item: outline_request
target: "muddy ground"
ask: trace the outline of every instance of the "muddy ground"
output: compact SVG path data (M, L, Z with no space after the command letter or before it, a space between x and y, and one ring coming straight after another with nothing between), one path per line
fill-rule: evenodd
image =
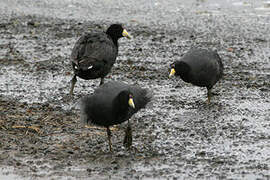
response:
M87 81L79 79L74 91L75 95L69 98L68 94L72 73L69 58L72 47L80 35L87 31L105 30L112 22L111 20L84 20L33 15L10 13L2 14L0 18L0 58L0 86L0 178L13 179L167 179L270 179L270 81L270 33L269 16L244 14L213 14L206 11L192 11L181 9L179 17L168 23L151 22L147 23L131 18L125 24L126 29L133 36L133 40L121 39L118 60L105 81L113 79L135 84L152 89L155 95L152 105L136 114L132 119L133 135L133 148L129 150L125 149L122 144L126 123L112 127L113 153L109 152L105 129L93 126L85 127L79 122L79 113L76 103L80 97L92 93L99 83L99 79ZM192 47L204 47L217 50L223 60L225 70L223 79L212 90L217 93L210 105L207 104L206 89L192 86L177 78L168 79L169 65Z

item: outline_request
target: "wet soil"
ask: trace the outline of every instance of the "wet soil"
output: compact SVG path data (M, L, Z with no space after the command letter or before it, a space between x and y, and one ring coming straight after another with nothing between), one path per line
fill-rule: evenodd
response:
M55 18L39 15L6 14L1 16L0 73L0 173L0 177L12 179L132 179L209 179L270 179L270 97L270 35L269 16L257 16L246 14L244 16L212 14L205 11L192 12L184 11L169 23L143 22L132 19L125 23L126 28L134 38L130 40L120 39L119 58L106 80L119 80L149 88L154 91L155 97L152 104L132 117L133 139L133 148L128 150L123 147L122 142L124 137L125 123L112 127L113 153L109 152L105 128L91 126L84 127L79 120L79 112L76 104L79 98L92 92L99 85L99 80L86 81L79 79L72 98L68 96L72 72L69 60L71 50L75 42L85 31L104 30L110 25L112 21L98 20L86 20ZM192 47L205 47L217 50L223 60L225 68L224 77L212 90L219 95L214 97L212 103L207 105L206 89L193 86L177 78L168 79L169 65Z

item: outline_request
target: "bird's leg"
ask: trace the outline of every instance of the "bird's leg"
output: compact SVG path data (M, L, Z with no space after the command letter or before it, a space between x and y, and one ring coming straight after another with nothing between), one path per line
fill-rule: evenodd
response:
M128 121L128 126L125 132L124 142L123 143L126 148L130 148L132 144L132 130L131 126L129 122L129 119Z
M207 94L208 100L208 104L210 104L211 97L212 95L211 88L207 88Z
M75 86L75 84L77 81L76 75L74 75L71 81L71 86L70 93L68 94L73 95L73 91Z
M107 128L107 132L109 145L110 152L112 152L112 148L111 137L112 135L110 130L108 126Z
M100 85L99 85L100 87L103 83L104 85L104 77L101 77Z

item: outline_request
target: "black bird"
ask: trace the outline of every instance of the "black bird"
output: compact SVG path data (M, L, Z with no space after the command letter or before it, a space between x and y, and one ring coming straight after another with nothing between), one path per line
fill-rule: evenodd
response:
M214 51L203 49L192 49L186 53L180 60L173 63L171 69L172 67L169 77L173 76L174 75L180 76L181 79L186 82L198 86L207 88L208 103L210 103L210 100L212 95L211 90L212 88L222 76L223 74L223 65L220 57L216 51Z
M108 28L106 32L102 32L88 33L79 38L74 47L72 51L71 56L72 66L74 71L74 75L71 81L71 87L70 94L73 94L73 90L76 82L77 82L77 76L83 79L87 80L92 79L101 78L100 85L104 83L104 78L110 71L115 61L118 54L118 38L124 37L131 38L128 33L121 25L117 24L113 24Z
M80 101L81 117L81 121L84 123L88 123L100 126L107 127L107 132L108 138L110 151L112 151L111 144L111 132L109 128L110 126L118 124L128 120L128 125L125 136L124 141L124 146L130 147L132 143L132 136L131 127L129 121L130 117L148 104L147 103L151 101L153 95L151 91L147 89L144 89L138 86L131 86L125 83L117 81L112 81L102 85L97 89L95 90L93 94L82 98Z

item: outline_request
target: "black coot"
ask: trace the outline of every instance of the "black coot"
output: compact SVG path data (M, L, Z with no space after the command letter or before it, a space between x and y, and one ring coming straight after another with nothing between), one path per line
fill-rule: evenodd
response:
M92 79L101 78L100 85L104 83L104 78L110 71L115 61L118 54L118 38L124 37L131 38L125 29L121 25L117 24L113 24L108 28L106 32L88 33L79 38L74 47L72 51L71 57L72 65L74 71L74 75L71 81L71 87L70 94L73 94L74 87L77 80L77 76L83 79L87 80Z
M204 49L192 49L186 53L180 60L175 62L172 64L172 68L170 73L170 77L174 75L179 76L184 81L191 84L202 87L206 87L207 89L208 102L210 103L211 95L212 95L211 90L212 88L222 76L223 74L223 65L221 59L216 51L212 51Z
M93 94L82 98L80 102L81 114L81 118L82 122L102 126L107 128L107 132L109 143L109 147L111 152L111 132L109 128L110 126L118 124L128 120L128 126L126 130L126 134L124 140L124 146L130 147L132 143L132 139L131 128L129 121L132 115L139 111L141 109L145 107L147 103L151 101L152 95L151 91L137 86L131 86L122 82L116 81L111 81L100 86L99 88L95 90Z

